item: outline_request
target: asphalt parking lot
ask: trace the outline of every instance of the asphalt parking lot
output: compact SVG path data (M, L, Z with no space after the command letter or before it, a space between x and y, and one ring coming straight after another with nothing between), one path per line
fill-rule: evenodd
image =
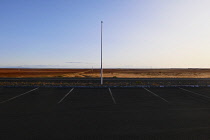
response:
M42 88L37 87L35 88L0 88L0 138L3 139L20 137L29 139L52 138L91 139L177 139L200 139L210 139L210 88L124 88Z

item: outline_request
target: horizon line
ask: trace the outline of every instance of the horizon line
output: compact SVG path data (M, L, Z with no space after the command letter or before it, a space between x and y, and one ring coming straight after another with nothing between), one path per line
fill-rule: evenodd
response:
M44 68L37 68L23 67L19 68L21 67L0 67L0 69L100 69L100 67L96 68L49 68L51 67L47 68L48 67ZM105 69L210 69L210 68L186 68L188 67L184 68L157 68L159 67L155 68L122 68L118 67L120 68L102 68Z

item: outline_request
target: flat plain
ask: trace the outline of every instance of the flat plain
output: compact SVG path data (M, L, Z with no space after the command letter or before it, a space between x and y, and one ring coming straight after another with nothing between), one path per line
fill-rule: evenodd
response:
M110 78L210 78L210 69L104 69L103 72L103 77ZM24 68L18 69L9 69L4 68L0 69L0 77L3 78L66 78L99 78L100 76L100 69L22 69Z

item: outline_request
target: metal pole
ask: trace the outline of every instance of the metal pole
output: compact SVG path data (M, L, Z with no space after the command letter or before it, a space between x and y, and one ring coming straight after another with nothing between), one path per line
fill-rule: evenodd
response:
M103 85L103 75L102 62L102 27L103 21L101 21L101 85Z

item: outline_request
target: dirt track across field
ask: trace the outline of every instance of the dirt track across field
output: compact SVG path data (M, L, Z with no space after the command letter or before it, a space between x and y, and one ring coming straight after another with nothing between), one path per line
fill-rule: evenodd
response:
M110 78L210 78L210 69L104 69L103 72L103 77ZM99 78L100 76L100 69L0 69L0 78L63 78L67 77L72 78Z

